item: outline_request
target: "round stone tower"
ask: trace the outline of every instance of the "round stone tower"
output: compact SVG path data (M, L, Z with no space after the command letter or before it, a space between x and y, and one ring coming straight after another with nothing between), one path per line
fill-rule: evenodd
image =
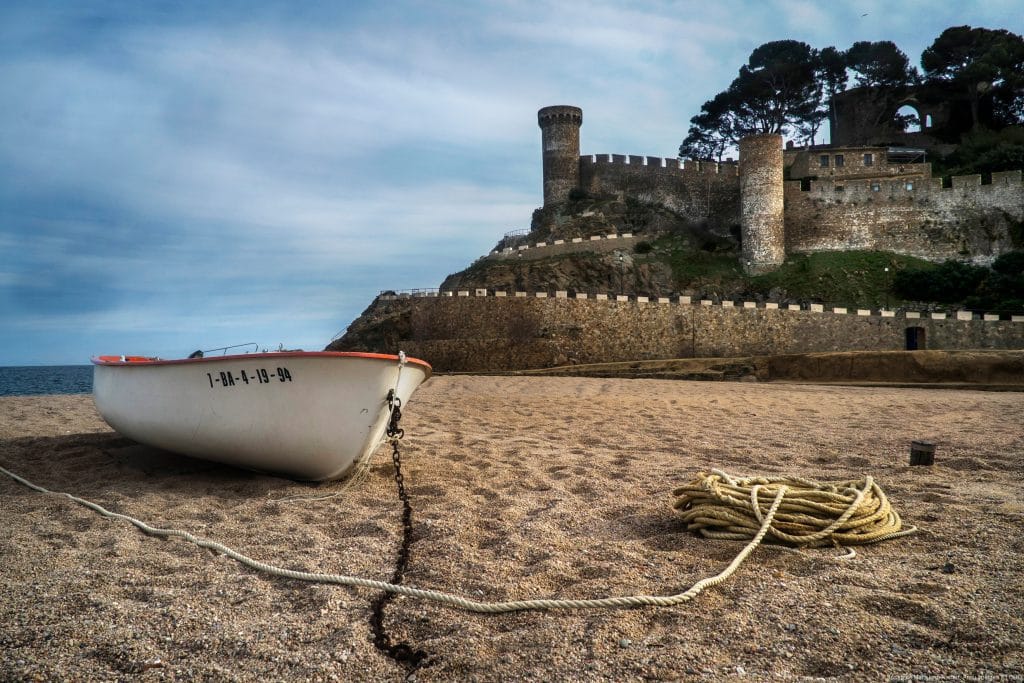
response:
M767 134L747 137L739 142L739 168L741 219L742 257L745 270L749 273L759 273L773 270L783 263L785 256L783 163L783 146L781 134Z
M579 186L579 163L580 151L579 132L582 121L582 110L576 106L559 105L542 108L538 112L538 124L542 131L543 184L544 206L567 200L570 192Z

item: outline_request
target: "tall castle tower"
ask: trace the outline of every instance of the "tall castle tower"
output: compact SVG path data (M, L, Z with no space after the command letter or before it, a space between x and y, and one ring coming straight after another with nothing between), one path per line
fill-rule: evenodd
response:
M768 134L746 137L739 142L740 166L739 170L742 253L743 264L747 273L759 273L773 270L785 261L783 146L781 135Z
M560 105L542 108L538 112L538 124L542 131L543 184L544 206L567 200L569 193L579 185L580 173L580 143L579 132L582 122L582 110L576 106Z

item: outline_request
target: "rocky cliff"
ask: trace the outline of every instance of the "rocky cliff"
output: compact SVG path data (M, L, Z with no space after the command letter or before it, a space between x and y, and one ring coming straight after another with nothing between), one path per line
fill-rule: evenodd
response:
M738 256L739 243L734 235L717 232L704 223L695 223L661 205L607 197L593 198L577 192L569 202L535 211L528 235L503 238L495 247L495 251L540 242L548 243L611 234L631 234L636 237L630 244L606 250L577 252L546 257L504 259L482 258L463 271L448 276L441 284L441 290L453 291L482 288L511 291L609 292L661 296L692 289L703 284L682 276L673 268L670 255L690 251L698 258L711 253L735 260Z

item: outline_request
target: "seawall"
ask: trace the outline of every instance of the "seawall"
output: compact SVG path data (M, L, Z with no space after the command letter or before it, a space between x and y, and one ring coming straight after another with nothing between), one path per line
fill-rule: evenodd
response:
M380 296L349 329L345 336L330 345L331 349L394 352L400 348L411 355L430 361L438 371L506 371L574 364L652 359L756 356L837 351L904 351L909 334L921 348L937 350L988 349L1024 349L1024 316L1010 320L976 319L970 312L921 314L916 312L827 310L815 304L808 309L790 310L773 304L690 302L686 298L650 300L641 297L606 299L527 295L488 296L485 290L442 296Z

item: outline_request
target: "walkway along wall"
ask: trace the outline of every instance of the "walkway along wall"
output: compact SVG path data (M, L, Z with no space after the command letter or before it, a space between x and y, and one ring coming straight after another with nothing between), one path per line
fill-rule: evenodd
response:
M616 300L568 298L563 293L549 298L546 293L529 296L524 292L494 296L479 292L446 293L452 296L379 297L331 348L385 352L403 351L432 363L437 371L485 371L516 370L569 364L695 357L725 357L832 351L905 349L909 327L916 342L929 349L1024 349L1024 315L1011 320L973 320L970 313L928 315L913 313L827 311L815 305L813 310L783 310L772 304L714 305L680 299L647 301L644 297Z
M571 253L605 253L623 249L632 252L637 242L642 241L631 233L613 233L605 235L595 235L585 238L556 239L551 242L538 242L518 246L514 249L510 247L499 251L495 250L481 258L487 258L499 260L517 259L522 260L531 260L560 256Z

